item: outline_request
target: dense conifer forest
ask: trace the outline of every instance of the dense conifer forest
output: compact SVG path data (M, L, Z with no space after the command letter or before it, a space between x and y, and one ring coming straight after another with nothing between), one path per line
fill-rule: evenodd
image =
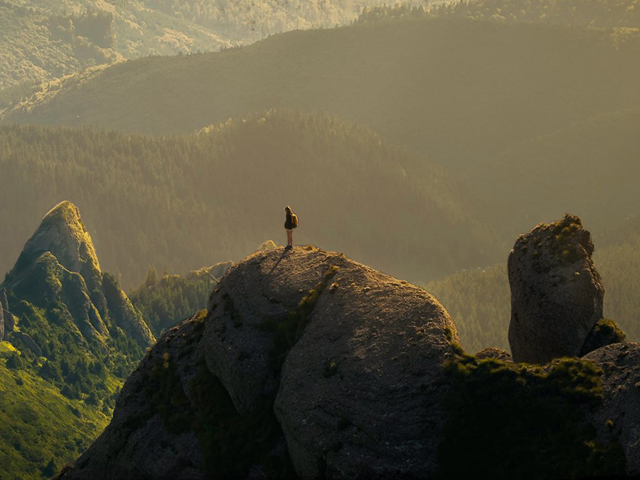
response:
M0 126L0 176L3 182L1 224L13 226L2 237L2 270L7 271L26 238L50 206L66 198L78 205L92 234L104 269L119 273L126 288L141 283L149 266L179 273L247 255L268 239L284 242L284 206L291 204L302 220L295 237L296 244L314 243L330 249L348 252L350 256L403 277L428 280L478 262L489 261L494 238L488 230L474 220L449 173L385 142L368 128L347 123L327 115L272 111L210 128L198 134L156 138L87 129L55 129L43 127ZM371 185L385 189L384 201L374 201Z

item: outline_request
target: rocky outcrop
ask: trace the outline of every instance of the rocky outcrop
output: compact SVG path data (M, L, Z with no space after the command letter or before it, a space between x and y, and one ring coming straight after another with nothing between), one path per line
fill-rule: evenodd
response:
M37 357L42 357L42 351L39 345L27 334L17 331L15 331L10 334L10 338L11 342L22 347L23 346L33 353Z
M206 320L192 319L170 329L151 350L123 388L110 426L84 455L59 477L65 479L167 478L180 479L219 478L264 478L275 473L276 477L379 478L427 478L435 471L438 434L447 418L442 399L448 390L443 364L455 354L456 327L439 303L425 291L352 261L339 254L298 248L285 254L280 250L260 251L231 268L212 294Z
M518 238L508 260L508 267L512 307L509 331L509 341L514 362L545 363L558 357L579 355L590 332L603 315L603 304L604 288L591 258L594 249L589 232L582 227L581 219L567 214L562 221L537 226L529 233Z
M228 270L211 295L207 311L168 330L127 381L118 400L112 423L86 453L58 477L66 480L136 478L161 479L252 478L328 478L387 479L505 477L503 458L508 458L514 478L573 478L640 473L640 344L620 343L598 348L583 358L561 358L540 366L514 363L508 353L493 347L468 356L459 345L455 326L440 304L425 291L347 259L342 255L306 247L284 252L280 249L257 252ZM543 342L555 343L559 337L571 342L572 351L620 339L620 332L604 321L587 325L570 316L571 306L588 312L583 298L591 298L596 316L602 300L600 281L590 260L590 239L573 216L559 223L540 227L518 241L509 261L518 313L543 312L540 335L516 337L521 358L528 338L534 343L531 353L555 356L558 350L547 351ZM578 274L566 286L560 277L569 271ZM516 323L515 334L527 331ZM522 275L532 272L531 282ZM586 285L578 277L590 277Z
M126 334L134 339L140 346L151 346L155 341L154 337L139 311L134 307L129 299L119 286L116 280L112 275L104 274L103 281L103 290L110 317Z
M155 340L149 329L119 286L114 282L103 284L103 277L92 241L82 221L77 206L65 201L59 204L46 214L33 236L28 240L15 266L7 276L3 286L19 298L25 300L46 311L55 310L59 323L69 323L70 328L76 328L88 342L102 344L109 335L110 322L114 323L143 347L149 347ZM5 314L5 328L8 321Z
M5 331L4 316L4 309L1 302L0 303L0 340L1 342L4 338Z
M27 242L11 274L18 275L23 266L27 266L43 253L49 252L56 257L60 264L70 271L79 273L84 279L89 292L100 290L102 277L98 260L92 241L81 219L78 208L70 202L64 201L57 205L46 214L37 230Z
M186 280L197 280L203 272L208 275L214 280L218 281L235 263L231 261L226 262L220 262L208 267L201 269L189 272L186 276Z
M475 356L479 359L494 359L509 362L513 361L511 354L501 349L495 347L492 347L481 350Z
M138 367L127 380L118 398L111 423L86 452L72 465L65 468L57 478L66 480L79 479L111 480L140 479L207 480L202 453L195 431L190 430L194 400L191 386L197 373L197 346L202 336L203 318L191 318L169 329L143 359Z
M15 320L9 308L9 306L6 291L5 289L0 289L0 304L3 308L5 333L13 331L15 324Z
M25 266L18 278L14 277L8 285L17 297L31 302L35 305L43 307L54 304L65 311L64 317L71 320L70 328L77 328L84 338L90 341L102 342L108 334L108 330L102 317L89 297L89 292L83 277L79 274L70 271L60 264L55 256L49 252L45 252L35 259L29 266Z
M596 323L586 339L581 351L580 356L583 356L602 347L617 343L625 342L626 335L614 321L607 319L601 319Z
M584 360L589 360L602 369L601 386L603 397L603 404L592 417L592 421L598 432L600 439L605 442L619 443L626 458L626 470L629 475L640 475L640 344L633 342L625 342L610 345L596 350L585 356Z

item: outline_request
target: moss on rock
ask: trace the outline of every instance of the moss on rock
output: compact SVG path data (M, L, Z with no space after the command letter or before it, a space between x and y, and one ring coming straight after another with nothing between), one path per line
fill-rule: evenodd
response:
M451 384L451 390L445 401L450 417L443 430L438 452L439 478L470 478L481 472L483 476L495 479L552 479L625 474L625 457L619 444L598 443L595 429L586 416L602 403L600 384L601 371L590 362L578 359L561 358L545 366L512 363L493 359L481 360L473 356L459 353L445 365Z
M613 320L605 319L600 319L595 325L586 339L580 355L583 356L599 348L616 343L620 343L626 341L626 335Z

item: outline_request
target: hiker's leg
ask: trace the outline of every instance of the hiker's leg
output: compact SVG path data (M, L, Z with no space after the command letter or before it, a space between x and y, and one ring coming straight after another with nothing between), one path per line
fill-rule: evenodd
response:
M292 231L291 229L287 229L287 234L288 246L292 246L293 241L292 238Z

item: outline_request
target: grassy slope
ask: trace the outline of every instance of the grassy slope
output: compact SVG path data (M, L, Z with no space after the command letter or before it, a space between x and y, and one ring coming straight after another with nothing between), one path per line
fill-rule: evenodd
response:
M0 465L2 465L3 478L36 479L42 478L41 473L53 458L56 469L73 460L101 433L110 420L96 408L87 406L83 402L71 400L61 395L58 390L42 379L27 372L8 369L0 351L0 439Z
M368 124L394 142L415 148L442 162L468 164L520 142L556 131L588 116L604 114L640 104L640 92L635 86L640 80L640 64L634 60L640 50L640 41L631 41L620 48L609 32L528 24L505 25L492 22L429 18L368 24L330 30L295 32L276 36L248 47L212 54L165 58L145 58L111 67L92 80L62 90L45 102L28 103L5 117L10 120L69 125L94 124L123 130L159 133L186 132L243 113L275 107L293 107L308 110L320 108L352 121Z

